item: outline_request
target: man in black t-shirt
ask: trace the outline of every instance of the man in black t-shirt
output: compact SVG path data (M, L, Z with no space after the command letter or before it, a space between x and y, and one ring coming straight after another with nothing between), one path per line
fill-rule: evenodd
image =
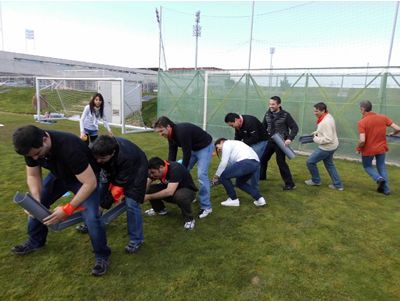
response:
M99 213L99 195L96 176L98 169L95 160L86 144L78 137L72 134L58 131L43 130L32 125L28 125L17 129L13 135L13 143L17 153L24 156L27 167L27 182L31 195L47 208L70 190L75 194L71 201L63 206L56 207L50 216L45 218L43 223L30 216L28 223L28 239L25 243L13 247L12 252L19 255L24 255L37 250L44 246L46 241L48 230L47 226L60 222L78 210L82 210L82 216L88 227L96 262L92 270L93 275L100 276L106 273L108 269L108 261L111 251L107 245L106 232ZM42 167L50 171L42 183Z
M192 214L191 206L196 194L197 189L189 172L185 167L178 163L165 161L158 157L154 157L149 160L149 176L147 193L145 196L145 200L149 200L153 208L145 212L149 217L157 214L162 215L168 214L163 201L174 203L180 207L185 223L184 228L191 231L195 225L195 220ZM152 183L157 180L161 182L157 184Z
M183 155L182 165L190 171L197 162L197 174L200 186L199 193L200 210L197 216L201 219L207 217L212 211L212 207L210 197L210 183L208 171L212 158L213 149L212 136L198 126L191 123L175 123L165 116L161 116L154 124L155 132L168 139L169 148L168 161L176 161L178 147L181 147Z

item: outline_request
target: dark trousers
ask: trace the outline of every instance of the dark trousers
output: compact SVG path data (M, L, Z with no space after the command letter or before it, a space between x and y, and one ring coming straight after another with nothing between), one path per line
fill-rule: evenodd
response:
M294 184L290 170L288 165L286 162L286 157L284 152L279 148L274 141L269 141L265 149L264 153L260 162L260 180L265 180L266 178L267 170L268 166L268 162L274 153L276 154L276 160L280 173L280 174L286 186L294 186Z
M165 209L164 201L167 202L177 204L181 211L183 217L185 221L189 221L193 220L192 209L191 211L192 202L196 196L196 192L190 189L186 188L181 188L176 190L173 196L160 199L150 200L151 205L155 212L159 212ZM148 195L149 194L155 193L165 189L168 186L164 184L152 184L147 191Z

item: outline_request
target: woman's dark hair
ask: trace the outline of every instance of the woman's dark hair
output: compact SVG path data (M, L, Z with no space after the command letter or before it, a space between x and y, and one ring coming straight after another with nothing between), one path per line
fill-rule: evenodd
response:
M165 166L165 161L158 157L153 157L149 160L148 164L148 168L151 169L159 169L161 166Z
M161 128L166 128L168 125L172 127L175 126L175 123L171 121L168 117L164 116L162 116L158 118L154 124L153 128L158 128L163 127Z
M35 126L31 125L27 125L19 128L13 133L13 142L15 150L18 154L26 156L32 148L39 148L43 146L43 138L47 136L45 131Z
M91 148L93 156L106 156L110 155L116 150L118 150L118 143L115 138L108 135L100 135L94 142Z
M104 108L104 99L101 93L96 93L92 98L89 104L90 108L90 111L93 116L94 112L95 102L96 97L100 97L99 98L101 102L99 113L100 113L100 117L103 118Z

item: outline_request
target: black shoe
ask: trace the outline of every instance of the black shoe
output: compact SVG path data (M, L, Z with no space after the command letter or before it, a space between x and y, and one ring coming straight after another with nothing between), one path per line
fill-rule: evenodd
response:
M105 274L107 272L109 264L108 260L99 258L100 259L96 259L95 265L92 270L92 272L91 272L93 276L101 276Z
M384 187L386 183L385 179L381 178L377 180L378 187L377 188L377 192L382 193L384 193Z
M296 187L296 185L286 185L281 188L285 191L288 190L294 190Z
M88 229L87 225L83 224L79 225L75 228L78 232L79 232L83 234L87 234L88 233Z
M125 248L125 252L131 254L136 253L140 248L142 244L143 243L136 244L138 243L130 242L129 243Z
M22 243L24 244L14 246L11 250L14 254L21 255L25 255L38 250L42 247L34 247L28 242Z

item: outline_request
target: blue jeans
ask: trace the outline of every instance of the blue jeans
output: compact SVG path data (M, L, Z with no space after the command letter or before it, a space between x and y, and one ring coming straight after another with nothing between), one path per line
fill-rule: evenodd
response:
M135 244L139 244L143 243L144 239L143 230L143 222L141 210L140 205L138 202L131 198L127 197L125 197L127 208L127 225L129 240Z
M256 153L261 163L261 159L264 152L266 148L268 142L266 139L265 141L261 141L255 144L251 145L251 146ZM258 171L258 173L253 176L250 180L251 185L257 188L258 189L259 180L260 176L260 173L261 165L260 168Z
M362 156L362 161L363 167L364 169L375 182L381 178L385 179L384 193L388 193L390 192L389 185L389 181L387 172L385 164L385 153L381 154L380 154L369 156ZM372 165L372 161L375 156L376 162L376 170Z
M93 249L96 258L101 259L107 259L111 253L110 249L107 245L106 233L104 224L101 219L99 208L99 191L97 187L88 198L81 204L85 209L82 213L83 220L87 226ZM68 191L72 191L75 195L82 185L80 182L67 183L60 179L58 179L50 172L46 177L43 182L41 194L41 203L48 208ZM39 247L45 244L48 232L48 228L38 220L32 217L29 217L28 224L28 229L29 243L34 247Z
M236 178L236 186L253 197L257 201L261 196L259 190L251 184L247 183L248 180L258 173L260 167L259 163L255 160L246 159L235 163L225 168L225 169L219 178L220 183L223 185L228 195L232 200L237 199L237 195L231 180L232 178Z
M344 188L339 175L333 162L333 155L336 150L328 151L317 148L310 156L307 161L307 167L310 173L312 178L311 178L314 183L321 183L321 180L317 164L319 162L322 160L328 173L331 177L332 183L336 188Z
M200 185L199 191L200 209L211 209L212 207L210 199L210 182L208 172L209 166L211 162L212 158L213 148L213 143L204 148L197 151L192 150L188 168L189 168L189 172L197 162L197 170L198 178Z

